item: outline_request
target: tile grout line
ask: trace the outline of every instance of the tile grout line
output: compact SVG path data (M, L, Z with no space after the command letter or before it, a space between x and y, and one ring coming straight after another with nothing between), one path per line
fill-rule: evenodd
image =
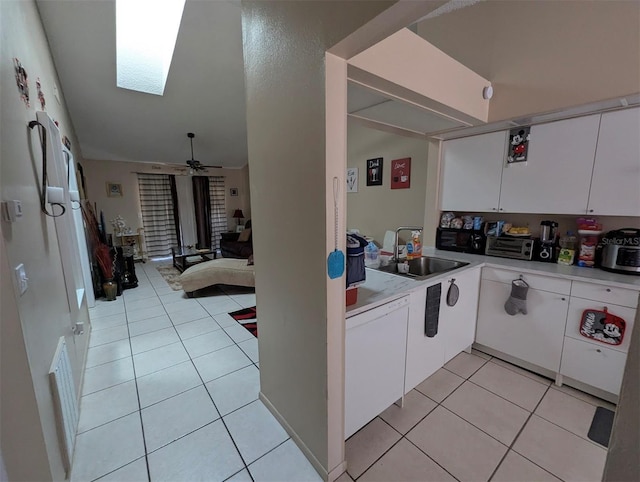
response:
M526 420L508 447L507 450L494 470L488 480L491 481L511 450L543 470L548 473L558 478L558 477L529 459L523 455L513 449L513 447L529 422L533 416L535 411L539 406L544 398L547 394L551 388L550 384L534 408L529 414Z
M129 324L128 313L126 313L126 300L125 303L125 311L127 322L127 331L129 335L129 342L131 354L131 360L133 369L137 400L138 402L138 412L143 442L144 455L147 473L147 481L151 482L151 476L148 455L145 432L144 427L144 423L142 415L142 410L139 391L138 380L135 363L133 352L133 348L131 342L131 336Z

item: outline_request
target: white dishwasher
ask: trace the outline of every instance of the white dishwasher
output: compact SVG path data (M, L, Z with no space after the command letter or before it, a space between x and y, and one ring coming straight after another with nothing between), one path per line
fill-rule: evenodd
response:
M409 311L409 295L347 319L347 326L345 338L345 440L403 396L408 315Z

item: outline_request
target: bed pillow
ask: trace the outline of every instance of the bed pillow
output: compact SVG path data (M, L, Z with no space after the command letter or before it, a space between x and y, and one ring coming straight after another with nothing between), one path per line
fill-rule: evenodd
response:
M248 242L251 235L251 228L245 228L247 229L243 229L243 230L240 234L237 241L240 242Z

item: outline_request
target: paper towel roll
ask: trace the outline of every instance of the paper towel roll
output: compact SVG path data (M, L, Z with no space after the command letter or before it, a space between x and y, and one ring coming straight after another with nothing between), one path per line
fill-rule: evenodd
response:
M78 190L69 190L69 192L70 200L73 201L79 202L80 201L79 192Z
M47 187L47 202L51 203L64 204L65 202L64 189L60 187Z

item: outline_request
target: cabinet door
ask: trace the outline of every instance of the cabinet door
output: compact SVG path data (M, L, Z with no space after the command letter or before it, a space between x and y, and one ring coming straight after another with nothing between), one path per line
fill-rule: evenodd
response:
M567 337L564 343L560 373L576 380L611 393L618 395L619 393L624 371L626 359L626 354L615 350Z
M506 151L507 131L486 134L442 142L442 158L443 170L441 186L441 209L449 211L465 211L486 212L497 211L498 207L503 162Z
M464 272L457 276L453 275L444 281L442 287L442 298L441 302L439 330L444 340L444 359L445 363L473 344L475 338L480 280L480 268ZM447 299L448 292L452 285L452 281L458 287L459 297L454 306L448 306Z
M500 202L500 210L505 212L526 213L584 214L587 206L597 139L600 115L592 115L573 119L532 126L527 162L506 165L503 171Z
M640 108L632 109L602 114L588 205L588 214L631 216L640 216Z
M425 332L425 320L426 286L410 294L409 320L408 327L404 393L407 393L444 365L444 344L439 334L434 337L426 337Z
M346 330L345 341L345 439L350 436L403 396L408 314L408 296L356 316L349 320L350 328Z
M529 288L527 295L527 305L528 311L526 315L519 313L511 317L505 310L504 305L511 293L511 285L483 279L481 284L476 335L476 342L509 355L555 372L559 371L568 306L568 296Z

